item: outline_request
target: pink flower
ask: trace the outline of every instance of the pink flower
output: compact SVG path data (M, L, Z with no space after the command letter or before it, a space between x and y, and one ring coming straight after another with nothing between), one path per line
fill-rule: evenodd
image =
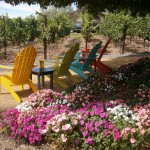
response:
M59 123L62 122L63 119L62 118L58 118L57 122Z
M57 126L53 126L55 127L52 127L52 130L55 132L59 132L59 128Z
M100 116L102 118L106 117L105 116L105 113L101 113Z
M99 127L100 123L99 122L95 122L95 127Z
M39 133L44 134L48 131L48 128L44 129L39 129Z
M99 120L99 125L102 125L103 121L101 120Z
M94 116L94 111L91 111L90 114L92 116Z
M78 121L74 119L73 122L74 125L77 125L78 123Z
M113 134L114 134L113 138L114 136L114 141L118 140L120 137L121 137L119 132L118 129L114 128L116 129L113 129Z
M132 144L136 142L137 141L133 138L130 138L130 141Z
M82 126L84 124L84 120L81 120L80 123Z
M67 139L64 134L61 134L61 138L64 143L65 141L66 143Z
M82 133L84 138L85 137L88 135L88 131L85 131Z
M71 130L72 128L70 124L65 124L67 125L62 126L62 130Z
M145 131L143 128L141 131L140 129L140 132L143 136L145 132Z
M136 132L135 128L131 128L131 133L135 133Z
M110 132L110 131L106 129L104 132L104 137L106 137Z
M85 140L85 144L86 142L88 144L89 142L89 144L92 143L92 139L93 140L91 136L90 136Z
M100 131L96 126L95 131L98 133Z
M78 119L81 119L81 115L79 115L81 114L77 115Z
M86 128L90 130L88 131L92 131L91 132L95 129L93 128L91 123L86 123Z

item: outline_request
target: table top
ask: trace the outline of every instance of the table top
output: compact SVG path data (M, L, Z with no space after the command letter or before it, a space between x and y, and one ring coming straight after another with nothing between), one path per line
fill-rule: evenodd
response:
M33 68L32 70L32 74L43 75L52 74L55 70L56 69L50 68Z

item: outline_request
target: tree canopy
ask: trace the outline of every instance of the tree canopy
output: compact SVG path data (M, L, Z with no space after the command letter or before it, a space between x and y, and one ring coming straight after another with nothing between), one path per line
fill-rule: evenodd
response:
M121 10L125 10L130 11L133 15L138 13L142 15L149 13L150 13L150 0L3 0L7 3L9 3L13 5L17 5L21 3L26 3L30 5L33 4L38 4L42 7L45 8L51 5L53 5L56 7L62 7L70 5L73 3L79 8L85 7L90 13L96 14L105 10L106 9L112 12L114 11Z

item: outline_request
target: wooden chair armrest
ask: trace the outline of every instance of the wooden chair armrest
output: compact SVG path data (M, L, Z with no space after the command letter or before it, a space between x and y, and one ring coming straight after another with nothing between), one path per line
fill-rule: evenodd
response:
M55 64L55 60L39 60L39 62L52 62L53 63L54 62Z
M14 68L13 67L0 65L0 68L13 70Z
M55 56L55 58L61 58L61 59L65 56L61 55L63 56L56 55L58 56Z
M60 64L61 63L63 62L61 61L56 59L54 60L39 60L39 62L49 62L55 64L53 65L55 66L51 66L52 67L56 66L54 67L58 67ZM49 65L47 66L50 67L50 66ZM45 67L45 64L44 65Z
M47 62L54 63L58 62L61 63L62 61L50 60L40 60L38 61Z

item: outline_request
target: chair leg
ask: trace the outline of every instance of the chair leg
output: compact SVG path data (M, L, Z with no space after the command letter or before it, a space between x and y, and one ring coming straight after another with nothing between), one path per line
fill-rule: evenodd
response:
M63 82L56 76L54 76L54 81L60 86L65 89L69 88L68 87L68 85Z
M21 103L22 101L20 98L12 88L7 82L3 83L1 80L1 84L5 87L4 88L8 90L12 96L17 102Z
M23 85L20 85L21 92L22 91L24 90Z
M81 80L79 80L73 76L70 72L68 72L68 76L70 80L71 80L75 83L77 83Z
M97 65L97 69L98 68L100 72L107 74L110 74L111 70L112 69L108 66L102 63L98 63Z
M1 93L1 75L0 77L0 95Z
M33 81L30 81L27 83L32 90L33 92L37 92L38 90L37 89L32 82Z

